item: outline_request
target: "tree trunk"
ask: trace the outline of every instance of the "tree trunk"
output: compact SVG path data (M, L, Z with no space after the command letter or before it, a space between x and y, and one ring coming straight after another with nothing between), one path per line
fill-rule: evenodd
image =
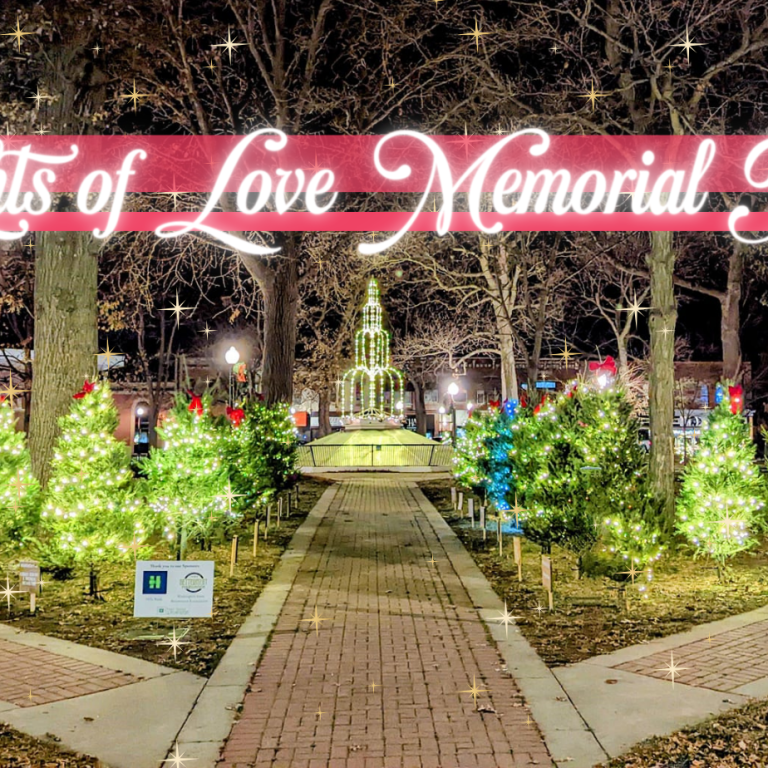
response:
M47 482L54 443L58 433L58 419L69 411L73 395L81 388L85 377L92 377L96 369L97 337L97 309L98 261L95 253L91 252L91 232L42 232L37 235L34 300L35 321L33 378L29 443L33 472L43 485Z
M501 395L502 401L507 400L518 399L518 386L513 336L509 321L498 312L496 317L501 357L501 372L502 390Z
M724 296L721 302L721 332L723 363L723 378L736 381L741 377L741 364L742 360L740 342L740 305L742 293L742 285L744 261L744 245L734 240L728 266L727 284Z
M318 420L319 424L318 437L323 437L332 433L332 429L330 418L330 392L323 387L319 393L318 402Z
M673 232L651 232L651 248L648 258L651 288L651 301L650 324L651 340L649 386L649 412L651 433L650 476L652 489L660 508L662 526L671 531L674 519L674 444L673 431L674 409L674 333L669 333L667 329L674 329L677 317L673 278L675 259L673 248Z
M265 312L264 321L264 345L262 375L262 392L267 404L292 401L296 338L296 318L299 300L298 281L298 253L300 246L300 237L289 236L284 240L282 252L274 257L274 262L262 272L264 278L260 282L263 294Z
M416 432L421 435L426 435L427 429L427 415L424 397L424 387L418 382L411 380L414 390L414 407L416 414Z

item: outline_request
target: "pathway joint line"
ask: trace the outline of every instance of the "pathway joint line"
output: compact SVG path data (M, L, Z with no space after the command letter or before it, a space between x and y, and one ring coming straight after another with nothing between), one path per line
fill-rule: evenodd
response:
M609 754L554 673L547 667L527 640L519 631L506 636L505 628L496 621L504 605L452 529L415 483L411 483L411 492L432 527L451 565L464 586L506 663L507 670L517 683L550 751L555 764L564 768L589 768L606 760Z
M175 742L196 759L194 768L214 768L235 722L237 710L250 686L262 655L269 642L300 568L305 559L321 523L338 493L339 485L335 483L325 491L291 539L269 581L265 586L218 665L199 693L169 748L168 758Z

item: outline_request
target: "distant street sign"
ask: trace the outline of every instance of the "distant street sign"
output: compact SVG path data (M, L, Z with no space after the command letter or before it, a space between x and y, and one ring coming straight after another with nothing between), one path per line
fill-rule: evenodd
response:
M138 561L136 565L134 605L134 617L206 618L212 615L214 568L214 561Z

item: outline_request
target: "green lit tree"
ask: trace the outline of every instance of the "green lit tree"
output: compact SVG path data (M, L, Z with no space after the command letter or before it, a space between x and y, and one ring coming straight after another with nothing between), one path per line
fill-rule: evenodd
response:
M238 517L236 492L229 481L224 430L214 421L210 411L210 397L192 396L191 401L182 394L178 394L173 408L158 431L163 446L151 450L149 457L143 463L143 470L148 481L148 495L151 506L164 520L164 534L169 541L176 543L179 555L183 558L191 538L210 546L213 535L231 527Z
M282 491L292 487L296 480L297 439L294 425L287 404L266 405L263 401L253 401L245 405L243 409L228 409L228 415L232 426L227 441L228 454L233 488L239 496L239 506L243 509L266 504Z
M464 489L479 492L486 492L487 450L487 441L493 436L494 418L494 413L486 411L478 411L473 413L466 423L463 434L457 439L453 462L453 474L457 484Z
M697 449L684 470L681 492L678 499L676 530L694 546L697 555L708 555L715 561L720 580L727 577L727 561L734 555L757 544L756 533L765 526L766 485L755 462L756 448L750 437L748 424L742 412L742 388L730 386L728 395L712 411L704 428Z
M517 401L506 401L499 410L492 410L490 434L485 441L485 452L480 462L480 469L484 473L487 499L502 516L510 507L513 495L516 491L515 474L510 468L511 457L514 446L514 425Z
M0 401L0 551L8 555L14 555L26 546L35 533L39 515L40 488L31 471L30 458L26 443L25 434L16 428L16 415L9 401L2 397Z
M523 525L527 536L547 548L554 542L565 546L582 556L602 537L604 549L624 561L641 566L660 556L659 534L653 523L652 504L646 477L646 459L639 446L637 424L630 405L621 387L603 380L603 384L582 382L548 402L543 403L517 422L513 460L520 495L527 512Z
M145 545L148 533L146 512L131 468L128 447L113 436L119 420L108 381L86 382L82 391L74 396L70 413L59 420L60 433L55 446L41 520L44 532L44 556L54 566L70 568L77 564L88 565L91 576L91 595L97 594L97 574L99 564L118 560L139 552Z

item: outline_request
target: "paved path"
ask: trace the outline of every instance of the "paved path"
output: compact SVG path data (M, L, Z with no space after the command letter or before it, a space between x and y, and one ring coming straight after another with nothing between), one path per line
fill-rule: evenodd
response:
M318 529L285 602L270 643L261 660L219 764L221 768L509 768L552 765L549 754L513 679L505 672L497 650L407 482L381 478L346 481ZM475 705L469 692L474 682L481 691ZM310 621L316 610L320 621L316 629Z
M0 720L34 736L48 738L54 734L64 746L99 758L112 768L156 768L165 756L205 681L194 675L134 658L30 632L24 632L0 623Z
M768 696L768 606L753 611L696 627L688 631L592 658L577 664L553 669L555 675L604 749L612 756L621 754L633 745L651 736L667 734L746 703L753 697L762 698ZM670 668L673 663L676 669L674 687L671 681Z

